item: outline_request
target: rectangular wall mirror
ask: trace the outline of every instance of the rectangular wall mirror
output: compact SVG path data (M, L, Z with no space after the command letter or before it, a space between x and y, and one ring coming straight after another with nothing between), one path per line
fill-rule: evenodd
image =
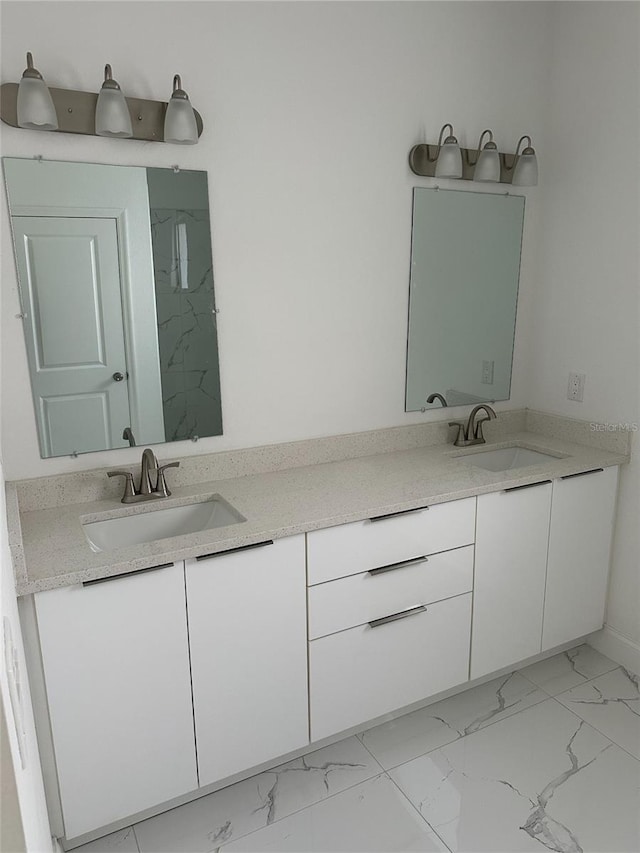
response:
M22 317L41 454L42 458L123 447L133 443L143 445L222 434L222 421L207 172L4 158L3 163L13 232Z
M510 399L510 391L525 198L513 195L415 188L413 195L413 213L405 411L418 411L444 404L438 397L431 404L426 401L433 394L440 394L449 407Z

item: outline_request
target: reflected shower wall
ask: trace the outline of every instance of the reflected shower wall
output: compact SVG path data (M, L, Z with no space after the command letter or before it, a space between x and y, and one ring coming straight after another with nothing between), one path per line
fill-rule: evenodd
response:
M155 281L164 424L167 441L222 434L222 426L216 321L213 284L211 240L206 173L173 172L157 169L147 169Z

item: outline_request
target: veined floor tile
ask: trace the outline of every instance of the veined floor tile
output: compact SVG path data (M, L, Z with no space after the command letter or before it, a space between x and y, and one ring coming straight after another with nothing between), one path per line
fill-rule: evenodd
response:
M556 697L558 701L586 721L628 752L640 760L640 693L638 687L638 678L621 667Z
M580 646L531 665L519 671L523 675L550 695L556 695L584 683L584 682L617 668L617 664L586 644Z
M517 673L512 673L463 692L429 706L373 728L360 735L361 740L383 767L389 769L444 745L530 706L547 699L547 695Z
M384 774L376 778L301 811L269 827L220 848L220 853L308 853L404 853L408 851L436 851L444 853L447 849L396 787Z
M373 777L380 773L380 768L355 736L292 761L135 825L137 840L142 853L207 853L227 842L267 826L277 820Z
M138 853L139 850L133 828L128 826L128 828L112 833L94 841L74 849L78 853Z
M538 853L545 848L563 853L636 853L640 848L638 797L640 763L553 699L551 699L390 771L390 775L454 853L489 851L493 853Z

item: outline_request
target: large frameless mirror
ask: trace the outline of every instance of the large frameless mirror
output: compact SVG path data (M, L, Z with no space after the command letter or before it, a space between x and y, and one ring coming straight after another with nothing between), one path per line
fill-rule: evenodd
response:
M22 315L41 456L48 457L222 434L222 421L207 172L3 158L14 241Z
M510 391L525 198L512 195L414 188L405 411L418 411L440 405L454 406L509 399Z

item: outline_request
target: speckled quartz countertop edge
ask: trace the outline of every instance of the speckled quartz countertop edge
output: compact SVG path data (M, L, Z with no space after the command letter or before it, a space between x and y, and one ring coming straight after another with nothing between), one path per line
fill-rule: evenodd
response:
M474 496L628 462L628 456L532 433L512 433L507 440L471 448L456 448L450 444L423 447L222 480L176 487L171 498L159 502L124 505L112 499L19 513L16 489L7 483L7 511L10 546L14 562L18 595L25 595L218 552L381 515ZM244 522L144 544L97 552L91 550L82 529L83 522L137 514L209 499L218 494L246 518ZM467 455L517 445L557 456L552 461L501 472L491 472L469 464Z

